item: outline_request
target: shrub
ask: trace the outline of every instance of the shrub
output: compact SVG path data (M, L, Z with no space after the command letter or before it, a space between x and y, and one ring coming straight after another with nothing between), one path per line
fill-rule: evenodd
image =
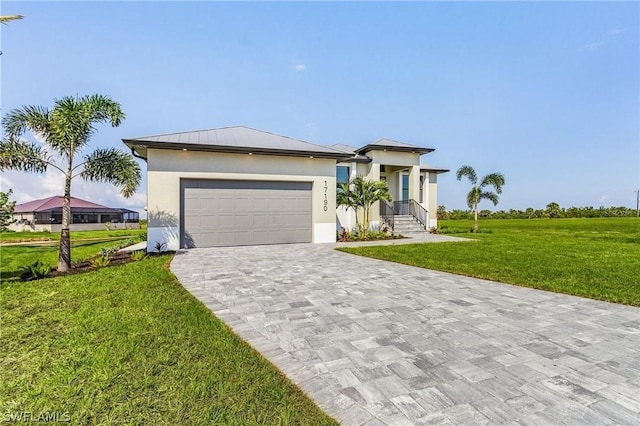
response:
M146 253L145 252L141 250L138 250L131 253L131 257L133 261L138 261L144 259L144 258L146 255Z
M105 229L108 231L110 231L112 227L112 222L108 221L104 223Z
M50 273L51 269L50 265L46 264L40 260L38 260L30 265L19 268L22 272L22 279L39 279L47 277Z
M100 268L108 266L110 264L110 260L108 256L108 255L100 255L91 260L92 267L93 266L97 268Z
M435 226L434 226L430 228L429 231L430 234L438 234L439 232L438 233L438 228Z

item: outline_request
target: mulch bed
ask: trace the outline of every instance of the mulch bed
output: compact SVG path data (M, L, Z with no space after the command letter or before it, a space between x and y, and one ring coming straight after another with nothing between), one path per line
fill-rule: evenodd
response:
M56 268L52 268L51 272L46 277L36 278L27 273L21 275L20 277L22 281L30 281L38 279L70 275L89 272L108 267L121 265L135 261L132 257L130 252L118 252L109 253L109 265L100 267L93 265L92 260L102 256L100 255L96 255L81 263L73 263L71 269L64 272L60 272ZM163 255L173 253L175 252L151 252L146 254L146 257Z

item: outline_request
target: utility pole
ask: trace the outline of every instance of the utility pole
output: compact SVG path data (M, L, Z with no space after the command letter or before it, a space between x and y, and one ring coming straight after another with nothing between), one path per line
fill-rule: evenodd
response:
M640 217L640 189L634 191L636 194L636 217Z

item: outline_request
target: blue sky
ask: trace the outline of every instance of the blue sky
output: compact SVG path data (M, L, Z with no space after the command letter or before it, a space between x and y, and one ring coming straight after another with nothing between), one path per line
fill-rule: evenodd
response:
M452 170L439 178L439 203L451 208L464 208L468 183L455 180L455 169L468 163L480 174L500 171L507 179L498 209L542 208L553 200L563 206L635 205L635 190L640 187L640 56L639 35L640 7L638 2L391 2L311 3L270 2L256 3L182 2L2 2L2 14L23 14L25 19L1 27L2 114L22 105L52 105L53 99L68 95L104 94L121 103L128 117L118 129L101 127L91 145L125 147L122 138L233 125L245 125L320 144L343 143L359 147L382 137L437 149L421 161ZM2 191L12 187L18 202L62 193L62 177L51 172L44 176L7 172L2 174ZM144 208L146 179L134 199L124 201L113 187L74 181L74 194L103 204Z

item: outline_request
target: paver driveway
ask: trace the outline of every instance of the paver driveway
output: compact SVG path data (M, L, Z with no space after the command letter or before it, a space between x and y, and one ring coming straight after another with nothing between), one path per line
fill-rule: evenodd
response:
M639 424L640 413L640 309L480 280L349 255L333 250L333 245L292 245L198 249L177 253L170 267L187 289L287 375L331 415L344 424L571 424Z

